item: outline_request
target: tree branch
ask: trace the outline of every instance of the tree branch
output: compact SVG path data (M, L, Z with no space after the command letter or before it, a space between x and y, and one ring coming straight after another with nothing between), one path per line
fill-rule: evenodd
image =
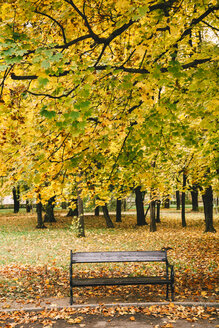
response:
M47 48L50 49L65 49L72 45L76 44L77 43L86 39L92 38L93 37L89 34L82 36L75 39L71 41L66 43L63 45L58 45L52 48Z
M53 96L49 94L41 93L35 93L31 91L27 90L26 92L32 95L36 96L40 96L47 97L53 99L61 99L61 98L69 96L70 94L78 88L80 84L77 85L77 86L70 90L70 91L59 96Z
M205 21L202 21L202 23L203 23L209 27L213 30L219 31L219 29L211 25Z
M148 74L151 72L146 69L142 68L132 68L121 66L111 66L112 69L134 74ZM205 62L209 62L213 59L209 57L210 58L201 59L197 59L191 62L186 64L183 64L180 66L184 69L193 68L200 64L207 63ZM25 76L19 76L12 73L10 77L14 80L34 80L38 78L38 76L37 75ZM64 76L74 71L69 70L58 74L59 75L48 75L51 77L59 77ZM106 65L105 65L94 66L96 70L103 71L110 67ZM160 68L161 73L164 73L168 71L168 67L161 67L161 70Z
M42 15L50 19L57 24L60 28L61 29L64 42L64 44L66 44L66 40L65 31L62 25L55 19L51 16L45 13L41 12L40 12L36 9L34 12L38 14Z
M211 7L205 12L197 18L192 20L190 24L189 28L185 29L184 31L176 42L166 50L159 55L154 61L155 64L159 59L161 59L163 55L164 55L171 49L177 46L178 42L182 41L185 37L191 33L193 27L203 20L206 17L211 13L219 9L219 6L214 6L212 7Z
M106 38L101 38L95 33L94 32L91 27L89 23L85 14L86 13L82 13L72 0L66 0L64 1L71 5L76 12L81 16L84 21L85 25L87 28L90 34L90 35L96 43L101 44L101 43L105 43Z

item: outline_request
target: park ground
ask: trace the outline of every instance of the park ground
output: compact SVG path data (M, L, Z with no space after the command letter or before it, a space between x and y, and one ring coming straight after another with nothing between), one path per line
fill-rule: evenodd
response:
M175 210L162 210L160 223L157 232L150 234L148 226L136 227L136 220L135 215L124 215L122 223L116 223L113 215L115 229L106 229L103 216L97 217L90 215L85 216L86 237L78 239L75 235L71 217L67 218L64 212L56 212L57 223L47 224L47 229L40 230L35 229L36 223L36 213L26 214L1 213L0 218L1 233L0 238L0 302L0 327L75 327L148 327L213 327L217 327L216 315L218 284L218 263L217 259L218 239L218 233L204 233L203 213L193 213L188 209L186 214L187 222L187 228L181 228L180 213ZM70 249L77 251L83 251L144 250L158 250L163 247L172 247L168 252L169 263L174 264L176 281L176 295L175 299L181 306L171 302L165 305L161 305L165 300L165 288L160 286L112 287L103 287L76 289L74 294L76 306L84 305L82 308L69 308L69 275L68 271ZM94 266L80 265L73 273L85 277L89 275L95 276L104 275L108 276L152 274L161 271L162 267L154 263L149 265L133 264ZM158 305L120 307L116 305L120 303L137 304L154 302ZM199 305L194 307L184 307L183 303L193 302ZM199 302L212 304L212 306L201 306ZM30 308L42 308L37 312L32 312ZM87 304L94 304L96 310L89 308ZM218 231L217 217L215 217L215 227ZM104 308L105 304L114 304L109 308ZM30 311L22 311L29 307ZM13 309L17 311L9 312Z

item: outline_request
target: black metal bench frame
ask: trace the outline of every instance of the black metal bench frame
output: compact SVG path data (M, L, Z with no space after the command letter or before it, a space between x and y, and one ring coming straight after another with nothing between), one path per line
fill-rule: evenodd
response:
M73 288L76 287L99 286L126 285L145 285L149 284L154 285L166 285L166 298L168 301L169 293L169 289L171 289L171 297L174 301L174 270L173 265L170 265L167 258L167 250L162 250L160 251L133 251L97 252L79 252L73 253L71 250L70 257L70 304L73 305ZM77 279L73 278L73 265L80 263L106 263L109 262L122 262L120 263L129 262L164 262L166 266L165 274L163 276L143 277L132 277L110 278L93 278Z

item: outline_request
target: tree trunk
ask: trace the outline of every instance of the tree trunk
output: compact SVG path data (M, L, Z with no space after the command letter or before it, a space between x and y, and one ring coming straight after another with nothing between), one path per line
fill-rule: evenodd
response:
M107 205L106 203L103 207L102 205L102 209L103 211L104 217L106 221L107 228L114 228L114 225L109 215L108 208L107 209Z
M56 222L56 220L54 215L54 211L55 203L54 205L55 200L55 196L54 196L50 198L47 203L45 207L43 208L45 208L45 212L46 212L44 216L44 222Z
M78 220L77 229L78 227L77 237L85 237L85 233L84 218L83 201L81 197L81 194L80 181L77 186L77 204Z
M148 213L150 209L150 204L149 204L147 209L146 209L145 213L144 217L145 215L145 220L146 222L146 218ZM146 223L147 225L147 222Z
M160 223L161 222L160 217L160 206L161 202L159 201L160 200L156 201L157 208L156 215L156 223Z
M211 186L209 186L205 191L205 192L202 196L203 201L204 205L205 223L205 232L216 232L216 231L213 225L213 191Z
M67 204L64 200L64 202L61 202L61 208L63 209L67 209Z
M170 208L170 199L169 198L165 198L164 203L164 208ZM168 194L167 197L169 196Z
M150 203L150 232L155 232L157 230L156 227L155 209L155 202L153 199Z
M98 205L95 209L95 216L99 216L100 215L99 212L99 207Z
M176 206L177 210L180 210L180 193L178 189L176 192Z
M121 199L117 199L116 208L116 222L122 222L121 217L121 209L122 203Z
M45 229L46 227L43 222L42 211L42 204L40 200L39 200L37 204L36 203L37 219L37 224L36 228L39 229Z
M185 227L186 227L185 211L185 194L186 180L187 178L185 173L183 171L183 185L182 200L182 209L181 213L182 221L182 226Z
M18 213L19 212L20 204L20 189L18 185L16 189L16 187L13 187L12 193L13 191L14 208L14 213Z
M123 203L123 209L125 213L127 209L127 202L125 198L122 203Z
M192 211L197 212L199 211L198 204L198 189L197 185L193 185L192 188L191 192L192 200Z
M134 189L135 193L135 200L137 216L137 224L138 226L142 226L147 224L145 219L144 210L144 205L143 201L144 201L143 193L141 192L141 188L140 186Z
M30 213L30 212L32 208L31 204L30 204L29 200L26 200L26 212L29 213Z

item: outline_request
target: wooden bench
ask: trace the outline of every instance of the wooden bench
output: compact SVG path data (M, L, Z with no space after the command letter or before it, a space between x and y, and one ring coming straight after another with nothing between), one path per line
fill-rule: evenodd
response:
M76 287L99 286L126 285L145 285L149 284L154 285L166 285L166 299L168 300L169 293L169 289L171 289L171 296L174 301L174 271L173 266L168 263L167 255L167 251L165 249L160 251L133 251L97 252L79 252L73 253L71 250L70 259L70 304L73 305L73 288ZM73 278L73 265L80 263L105 263L107 262L163 262L166 264L165 269L163 275L148 277L150 276L142 277L132 277L110 278L93 278L77 279Z

